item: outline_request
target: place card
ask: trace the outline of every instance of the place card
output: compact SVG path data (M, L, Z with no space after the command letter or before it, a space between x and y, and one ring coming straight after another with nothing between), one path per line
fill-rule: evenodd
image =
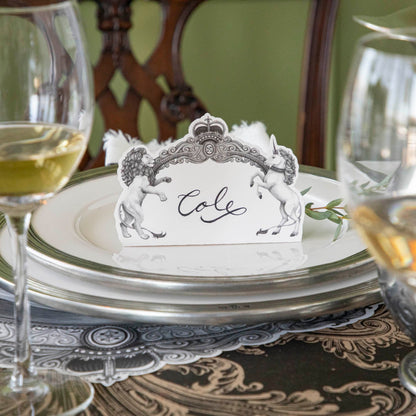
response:
M190 124L188 134L153 153L145 145L134 145L125 151L118 164L118 178L122 189L114 213L115 224L122 246L190 245L289 242L299 242L302 238L304 207L302 197L294 186L298 173L298 162L290 149L278 145L274 135L270 135L269 152L231 135L223 119L206 114ZM257 141L254 136L249 142Z

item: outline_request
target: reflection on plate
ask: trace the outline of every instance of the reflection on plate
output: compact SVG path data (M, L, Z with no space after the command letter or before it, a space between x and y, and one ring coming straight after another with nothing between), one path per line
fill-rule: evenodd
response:
M252 275L268 273L273 273L277 271L293 270L301 266L307 258L303 251L302 244L296 243L270 245L268 244L216 246L203 247L195 246L189 247L185 250L181 247L150 248L153 250L139 250L135 247L125 247L118 253L114 253L112 258L116 264L125 269L136 270L143 272L156 272L163 273L167 269L174 269L178 276L233 276Z
M67 188L35 213L29 240L31 257L66 274L113 287L139 291L162 293L168 290L179 290L183 296L217 296L220 286L222 294L269 294L270 290L279 291L343 280L365 273L374 266L359 238L353 230L345 229L338 241L332 242L336 226L328 221L305 220L303 243L250 244L217 246L131 247L122 248L118 240L113 219L114 205L120 191L114 168L106 168L85 172L76 177ZM311 187L305 199L319 206L339 197L341 192L339 182L324 176L328 171L304 167L299 176L297 186L301 190Z

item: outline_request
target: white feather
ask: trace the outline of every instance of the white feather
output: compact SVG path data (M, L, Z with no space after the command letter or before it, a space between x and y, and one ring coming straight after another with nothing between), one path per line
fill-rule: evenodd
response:
M104 134L103 141L103 146L106 153L105 161L105 165L117 164L122 156L129 148L137 145L141 145L147 147L149 153L156 155L161 148L171 143L171 138L161 143L154 139L147 143L142 142L140 139L131 137L130 135L125 133L120 130L114 130L110 129Z
M258 121L248 124L245 120L239 125L233 125L230 134L233 139L241 140L252 146L257 147L264 155L268 155L271 153L270 148L270 138L266 130L266 126L262 122Z

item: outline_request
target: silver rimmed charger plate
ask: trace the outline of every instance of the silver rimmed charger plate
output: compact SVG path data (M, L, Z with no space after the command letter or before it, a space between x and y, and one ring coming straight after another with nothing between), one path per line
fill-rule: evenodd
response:
M198 296L217 297L220 290L222 295L239 296L268 296L272 292L306 288L331 282L340 282L365 273L374 266L362 243L354 231L346 228L338 241L332 242L336 226L328 221L317 221L306 218L302 243L280 244L253 244L218 246L148 247L121 247L115 229L113 215L115 203L121 190L117 181L114 167L87 171L75 177L67 188L34 214L29 239L31 256L39 262L63 273L102 285L136 291L162 294L170 291L170 296L191 297ZM329 172L314 168L304 168L298 179L297 185L300 190L311 187L306 197L306 202L314 202L316 207L340 196L341 190L338 182L329 177Z
M326 314L350 310L376 303L380 301L380 293L377 281L377 273L373 270L363 277L361 282L337 289L330 287L305 296L300 293L294 293L292 297L284 297L270 300L260 301L224 302L220 299L216 302L208 304L188 303L168 303L164 300L151 302L147 302L142 300L122 299L111 293L95 296L90 293L80 293L75 286L73 290L59 288L61 275L39 264L35 268L33 263L28 266L32 271L29 278L29 293L31 299L45 305L58 309L121 321L130 321L163 324L205 324L210 325L244 323L254 323L278 320L311 318ZM0 285L10 291L13 290L13 278L10 265L4 258L0 256ZM57 284L43 282L44 274L50 274L52 279L56 276Z
M170 323L195 323L248 322L313 316L367 305L380 300L376 269L353 230L346 230L338 242L332 243L334 228L329 223L306 222L303 244L286 249L280 245L269 244L234 247L164 248L162 253L150 250L136 252L133 263L118 245L110 216L119 191L113 168L103 168L77 175L67 188L35 214L30 239L32 259L29 266L31 294L37 301L61 309L78 311L108 318ZM312 185L307 199L320 204L339 197L339 185L324 171L304 168L297 183L301 190ZM1 283L11 290L12 284L8 236L3 230L0 236L0 267ZM226 255L218 264L211 264L221 253ZM125 261L120 268L120 256Z

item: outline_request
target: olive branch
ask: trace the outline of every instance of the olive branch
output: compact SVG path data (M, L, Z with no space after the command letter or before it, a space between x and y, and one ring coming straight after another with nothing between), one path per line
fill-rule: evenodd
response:
M342 204L344 199L338 198L333 200L329 202L324 206L314 207L314 203L310 202L305 205L305 214L311 218L317 220L328 220L338 225L337 226L333 239L334 242L339 238L342 228L344 219L345 220L351 219L346 212L345 208ZM300 192L303 197L311 189L312 188L310 187Z

